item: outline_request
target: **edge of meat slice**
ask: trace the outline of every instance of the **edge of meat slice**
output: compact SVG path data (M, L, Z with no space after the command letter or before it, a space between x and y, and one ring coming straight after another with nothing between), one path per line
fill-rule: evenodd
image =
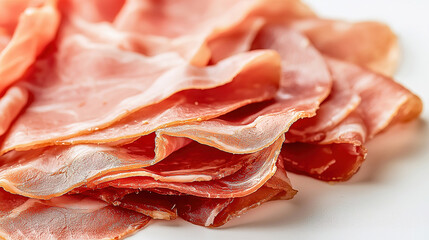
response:
M422 110L422 102L417 96L401 85L389 78L353 64L330 58L326 58L335 80L347 82L351 91L360 97L359 105L340 122L336 121L335 125L329 124L320 129L314 128L307 128L299 122L295 130L301 130L301 135L292 136L293 143L285 143L280 156L285 163L287 170L310 176L325 181L345 181L349 179L358 171L366 156L366 148L362 145L377 134L396 123L409 121L418 117ZM303 121L316 122L325 118L340 120L336 111L330 111L336 103L332 101L323 102L319 110L324 113ZM344 96L337 91L332 91L333 99L341 100Z
M351 62L370 69L376 72L389 76L393 75L398 65L400 54L400 50L397 37L387 25L382 23L370 21L352 23L345 21L314 18L310 19L302 19L291 21L289 24L292 28L299 31L308 37L314 46L324 54L342 60Z
M124 237L147 225L150 220L149 217L139 213L118 207L111 206L101 201L92 199L82 196L64 196L48 200L43 200L31 199L8 193L0 189L0 200L2 203L0 209L0 237L7 239L97 239L116 239Z
M9 86L21 78L29 67L34 63L36 58L43 50L55 37L60 21L60 16L56 6L58 2L55 0L47 0L43 6L39 7L29 7L22 13L20 15L17 25L12 37L5 48L0 53L0 94Z

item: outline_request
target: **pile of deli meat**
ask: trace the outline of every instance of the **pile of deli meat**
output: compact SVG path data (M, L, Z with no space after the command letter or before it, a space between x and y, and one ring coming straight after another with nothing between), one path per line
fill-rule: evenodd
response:
M365 142L394 124L417 118L422 110L422 102L417 96L391 78L397 65L399 53L397 39L387 25L375 22L348 22L321 18L299 0L165 0L0 0L0 239L100 239L121 238L147 225L151 219L172 220L179 217L191 223L208 227L221 226L234 217L267 201L292 199L297 192L287 177L287 172L294 172L325 181L346 181L358 171L366 156Z

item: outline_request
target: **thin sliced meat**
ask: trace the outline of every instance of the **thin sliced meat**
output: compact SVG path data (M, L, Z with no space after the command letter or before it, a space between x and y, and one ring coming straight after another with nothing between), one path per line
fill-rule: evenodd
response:
M366 150L363 145L366 139L367 130L361 116L357 113L353 112L349 116L333 129L327 130L324 140L320 142L305 142L285 143L282 149L279 159L283 161L287 170L293 172L303 174L325 181L345 181L351 178L359 169L366 156Z
M217 227L223 225L234 217L238 216L253 208L254 208L268 201L280 199L284 199L287 200L293 198L297 191L292 188L289 180L283 167L279 166L275 175L263 186L253 193L244 197L228 198L224 199L204 198L192 196L178 196L173 198L178 212L178 215L185 220L194 224L209 227Z
M90 22L113 22L115 18L125 4L126 0L92 0L88 1L72 0L62 0L59 2L59 6L62 15L71 15L78 16L83 19Z
M121 147L114 147L98 145L82 145L49 147L21 152L12 151L1 157L0 176L0 186L10 192L33 198L44 199L48 199L62 195L75 188L83 185L90 180L104 175L110 172L134 169L149 166L163 159L173 152L185 146L190 142L189 139L164 136L156 139L158 147L155 147L154 134L142 138L130 145L126 145Z
M189 90L183 91L172 96L159 103L146 107L115 123L107 128L92 132L92 133L58 141L54 144L103 143L117 141L121 139L127 139L147 134L161 128L176 125L180 125L195 121L202 121L214 118L251 103L258 102L272 98L276 93L278 89L278 85L280 69L280 59L274 54L267 53L254 62L235 76L232 82L216 88L201 90Z
M162 129L158 132L169 135L187 137L204 144L209 145L232 153L247 153L257 151L269 145L285 133L294 122L301 118L314 116L320 104L328 95L331 89L332 81L330 74L323 57L313 48L305 37L283 26L266 26L259 34L254 44L254 49L265 48L277 50L282 58L282 78L279 90L274 100L259 104L253 104L216 119Z
M296 190L292 189L290 182L282 165L282 162L278 162L278 167L274 176L269 179L266 183L255 192L243 197L227 198L206 198L188 195L178 192L168 192L157 189L158 193L150 192L154 190L128 193L129 189L124 189L120 188L114 189L110 187L97 190L87 191L83 192L83 194L99 198L109 203L142 213L157 219L172 220L178 215L184 219L194 224L210 227L216 227L224 224L234 217L242 214L252 208L256 207L265 202L278 199L290 199L296 194Z
M361 96L361 102L358 108L366 126L368 133L368 138L371 138L394 122L404 122L412 120L418 117L421 113L423 104L420 98L404 87L390 78L370 71L353 64L351 64L331 58L327 58L327 62L332 72L334 78L350 82L353 90Z
M287 134L294 143L286 143L282 149L280 157L285 163L287 170L307 175L326 181L346 181L358 171L366 155L366 150L363 144L378 133L394 123L408 121L418 117L422 109L422 102L418 97L404 87L388 78L352 64L330 58L326 58L333 76L336 81L348 82L352 92L359 95L361 100L357 108L353 111L342 121L337 123L333 128L331 123L320 129L312 128L310 123L318 123L325 119L337 119L338 114L334 107L345 99L341 92L333 91L332 99L338 100L324 102L319 110L323 114L317 114L314 118L301 120L292 128L302 134L293 136L294 130Z
M396 35L392 31L387 25L377 22L362 22L352 23L343 21L314 18L306 19L292 21L290 26L306 35L318 50L327 55L336 58L354 63L368 68L376 72L381 73L387 76L391 76L395 72L399 59L399 47Z
M89 184L96 185L103 182L129 177L133 177L137 176L144 177L150 177L156 180L164 182L184 182L207 181L216 180L233 174L254 161L253 157L241 154L235 155L226 152L220 151L218 149L192 142L186 146L176 151L166 158L156 164L139 169L123 171L115 171L109 174L104 175ZM125 147L131 150L142 148L138 141Z
M276 171L276 166L277 158L285 137L280 137L274 144L258 152L243 156L252 160L252 161L233 174L220 179L208 181L189 182L185 183L177 182L168 182L156 181L155 179L147 177L137 177L119 178L115 180L107 182L102 178L87 183L88 188L103 188L107 187L126 188L142 189L161 188L168 189L195 196L211 198L224 198L239 197L248 195L260 188L265 182L273 176ZM235 154L230 154L231 158Z
M249 48L251 41L263 21L281 21L278 19L306 17L314 16L313 12L306 6L299 1L293 0L281 1L271 0L257 1L253 0L215 1L211 0L202 2L197 0L173 1L143 1L129 0L121 10L113 25L118 31L132 33L133 37L126 44L133 49L142 51L147 54L151 54L151 46L160 46L150 37L155 36L159 41L164 42L162 49L174 42L175 46L166 48L177 51L194 65L201 66L206 65L210 59L215 63L220 60L233 54ZM185 10L192 9L193 14L189 15ZM226 3L229 8L224 8Z
M31 7L36 7L42 3L43 3L43 0L39 1L25 0L1 0L0 3L0 27L6 29L6 33L7 32L12 35L18 23L20 15L24 12L26 8Z
M217 29L221 30L227 26L233 25L246 15L255 5L256 1L207 1L203 2L199 1L148 1L128 0L125 5L121 10L114 22L114 26L121 31L136 33L145 36L152 35L168 39L174 39L175 42L183 42L182 47L186 46L185 57L193 64L197 66L203 66L207 64L211 55L206 42L210 35L214 34ZM192 7L194 14L190 15L186 10ZM227 9L224 8L226 2L230 7ZM187 43L187 42L196 43L193 45ZM196 38L199 42L194 42Z
M177 218L177 211L175 205L176 205L168 196L162 195L148 191L141 191L133 189L104 188L103 189L93 190L86 191L81 194L102 200L112 205L135 211L151 217L151 218L156 219L172 220Z
M0 113L1 111L0 120L0 136L4 134L7 131L13 120L17 117L19 113L24 107L27 103L28 97L28 91L21 87L10 87L4 95L0 97Z
M11 38L7 32L6 31L6 30L0 27L0 52L3 51L4 47L5 49L6 47L9 42Z
M28 149L36 145L48 144L58 140L98 130L104 128L142 108L159 102L182 90L191 89L204 89L216 87L230 82L240 73L256 66L264 67L271 66L278 67L278 55L272 51L256 51L233 56L213 66L202 68L192 66L173 53L150 58L127 52L122 51L107 45L95 44L82 37L77 36L68 38L62 46L56 58L39 61L37 73L21 84L28 89L33 97L33 101L12 127L6 136L2 145L2 153L15 149ZM85 78L80 77L85 73Z
M0 94L9 86L21 78L30 66L34 63L36 58L54 38L56 34L59 25L60 19L59 13L56 7L56 0L48 0L40 7L34 7L24 8L26 9L20 16L12 37L8 44L0 53Z
M46 201L26 198L8 193L0 189L0 200L3 204L0 208L0 237L7 239L114 239L126 236L143 227L149 222L150 218L142 214L132 211L117 207L111 206L101 201L79 196L64 196Z
M220 197L246 194L255 190L267 180L275 171L275 163L283 140L280 138L271 146L258 152L246 155L235 155L212 149L212 159L208 158L206 163L194 166L194 172L180 170L180 161L175 160L177 154L178 160L196 162L204 156L202 149L207 151L208 147L197 144L190 145L191 150L176 151L189 143L189 139L166 136L160 136L154 140L154 135L148 135L131 144L120 147L113 147L97 145L83 145L50 147L22 152L13 151L3 156L0 171L0 186L10 192L38 199L49 199L66 193L85 184L92 188L97 188L99 184L111 185L117 187L129 184L128 188L155 188L159 186L170 189L204 196L211 195ZM175 165L170 168L163 166L140 170L138 169L152 165L166 158L171 154L170 159ZM217 190L206 192L208 184L191 183L195 181L205 181L219 178L218 174L231 177L207 182L214 182L216 186L209 187ZM186 160L187 157L194 157L198 159ZM145 176L132 178L130 176ZM128 176L126 180L120 179ZM118 183L114 179L119 179Z
M327 131L328 131L335 127L345 119L359 106L361 99L359 92L353 90L352 83L345 79L339 79L333 76L333 85L329 97L322 102L314 117L301 119L294 123L286 134L286 138L285 142L315 142L322 141L326 136Z

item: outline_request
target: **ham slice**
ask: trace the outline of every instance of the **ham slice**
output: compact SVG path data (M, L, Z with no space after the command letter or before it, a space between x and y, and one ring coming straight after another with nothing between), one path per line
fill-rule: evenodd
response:
M188 89L204 89L216 87L230 82L243 71L258 65L262 68L278 69L278 56L270 51L258 51L240 54L224 60L216 65L204 68L193 67L174 54L165 54L150 58L127 52L122 51L107 45L93 44L84 38L76 36L68 39L62 46L56 58L39 61L36 78L23 82L22 86L30 90L34 99L10 130L6 136L1 149L3 153L15 149L28 149L35 145L50 145L54 141L98 130L104 128L142 108L161 101L177 92ZM267 83L271 86L272 91L278 80L278 73L273 72ZM84 72L88 73L84 79L75 76ZM52 71L52 64L56 65L56 71Z
M172 190L191 195L210 198L228 198L245 196L255 191L259 188L269 179L273 176L276 171L276 164L278 155L284 138L280 137L273 145L253 154L244 155L243 159L250 158L252 161L245 165L238 171L228 176L222 178L209 181L175 182L169 182L157 181L152 178L144 177L137 177L119 178L110 182L105 179L96 180L86 184L90 187L102 188L109 187L143 189L152 188L162 188Z
M112 239L124 237L143 227L149 222L150 218L142 214L132 211L112 206L100 201L80 196L64 196L46 201L31 199L10 194L0 189L0 200L2 204L0 208L0 237L7 239Z
M225 198L208 198L186 195L180 192L167 192L161 189L150 189L150 191L143 191L129 193L129 189L120 189L106 188L82 192L86 195L97 197L109 203L129 209L151 216L152 218L170 220L176 218L177 214L184 219L194 224L210 227L214 227L221 226L234 217L239 215L267 201L281 199L290 199L297 193L291 186L281 162L278 162L278 167L274 176L255 192L243 197ZM157 191L157 193L151 191Z
M5 14L13 16L3 18L4 14L0 19L5 19L0 22L0 27L5 26L9 31L16 25L13 35L5 48L0 53L0 93L2 93L7 87L11 85L24 75L26 71L34 62L36 58L53 39L56 34L60 19L58 11L56 8L56 0L46 0L42 6L38 7L27 7L25 3L29 1L22 1L11 3L14 1L1 1L0 4L2 11L12 5L12 12ZM2 22L11 18L13 21ZM19 20L15 20L18 14L19 14ZM7 6L1 6L5 4Z
M417 96L399 84L384 76L364 69L355 65L330 58L326 58L336 82L347 82L351 91L360 97L359 105L352 112L348 108L343 109L351 113L345 115L336 111L338 103L342 102L348 98L338 91L331 92L331 100L323 103L316 116L310 119L299 120L287 135L287 142L296 142L285 144L282 150L281 157L285 163L287 170L304 174L326 181L346 181L357 172L366 156L366 150L363 144L378 133L394 123L408 121L417 117L422 112L422 102ZM332 119L331 124L323 124L324 119ZM347 116L343 121L343 116Z
M72 15L74 16L78 16L86 21L93 22L113 22L115 18L118 14L121 9L124 5L126 1L124 0L98 0L84 1L84 2L77 0L62 0L59 2L59 6L62 15L68 16Z
M332 80L323 57L312 47L307 39L301 35L282 26L269 26L259 34L254 44L254 48L267 48L277 50L282 58L282 77L279 91L274 99L260 104L249 105L236 111L216 119L162 129L159 131L174 136L183 136L194 140L229 152L240 153L247 153L257 151L269 145L285 133L294 122L301 118L310 117L314 115L320 104L329 94L332 84Z
M351 178L359 169L366 156L366 150L363 145L366 139L366 129L361 117L356 113L352 113L344 120L334 128L326 132L326 136L323 141L317 142L303 142L285 143L279 159L283 161L287 170L297 173L303 174L325 181L345 181Z
M172 220L177 218L177 214L176 203L173 201L171 201L171 197L164 195L159 194L149 191L141 191L132 189L104 188L102 189L85 191L81 194L102 200L110 204L141 213L155 219Z
M267 201L292 198L296 194L286 174L288 170L326 181L345 181L357 172L366 156L365 142L395 123L408 121L417 117L422 109L422 100L387 76L393 73L398 59L397 38L387 26L373 22L351 23L318 18L306 5L297 0L162 0L94 0L82 2L75 0L54 0L0 0L0 188L0 238L13 239L35 238L88 239L120 238L146 225L151 218L169 220L180 217L194 224L210 227L221 226L231 219Z
M5 96L0 97L0 111L2 114L0 117L0 136L4 134L8 129L12 122L17 116L27 103L28 97L28 91L21 87L12 87L3 95Z
M307 36L315 47L323 53L331 57L351 62L370 69L374 71L388 76L392 76L398 64L400 51L396 35L392 31L387 25L377 22L362 22L352 23L343 21L314 18L308 19L300 19L291 22L290 27L299 31Z
M169 41L161 40L167 45L171 45L167 42L173 42L181 48L180 53L193 64L199 66L206 65L210 59L215 62L240 51L247 50L253 37L259 29L262 23L266 21L280 21L285 18L297 18L314 16L313 12L306 6L299 1L293 0L281 1L269 0L257 1L253 0L215 1L211 0L202 2L196 0L174 1L154 1L144 2L136 0L129 0L121 10L114 22L116 29L145 36L155 36L159 39L168 39ZM140 44L140 49L144 48L150 51L150 47L153 43ZM191 5L195 14L189 15L186 10ZM225 5L229 6L226 10Z
M282 199L287 200L293 198L297 191L291 188L290 182L280 162L279 162L276 174L263 186L253 193L249 195L242 197L218 199L210 198L199 198L192 196L177 196L175 199L178 215L185 220L195 224L210 227L217 227L222 225L233 218L244 213L249 210L271 200L275 200Z
M58 141L54 144L104 143L102 142L111 142L136 137L150 133L160 128L175 125L181 125L189 122L202 121L214 118L236 109L240 107L254 102L258 102L272 98L277 93L280 68L280 60L277 55L270 52L266 52L250 63L248 67L236 75L232 82L226 84L215 88L203 90L191 90L183 91L172 96L159 103L146 107L115 123L107 128L92 132L92 133ZM224 95L225 91L232 94Z
M86 186L90 188L101 188L100 184L122 188L165 188L199 196L225 197L242 196L250 193L256 190L273 175L276 169L275 164L283 141L282 137L273 145L256 153L245 155L236 155L226 153L197 144L191 144L181 151L175 151L188 143L187 139L166 137L164 142L157 141L156 154L153 153L153 138L143 139L132 144L114 148L89 145L78 145L70 147L49 147L44 149L22 152L12 152L3 156L4 163L0 170L0 185L8 191L33 198L46 199L62 195L80 186ZM184 160L192 162L202 161L205 151L211 151L213 158L201 163L188 171L180 170L180 162ZM154 166L148 169L142 168L152 165L169 156L166 160L173 165L168 167ZM217 179L219 174L223 175L223 178ZM82 163L91 161L90 165ZM196 158L191 160L186 160L187 158Z

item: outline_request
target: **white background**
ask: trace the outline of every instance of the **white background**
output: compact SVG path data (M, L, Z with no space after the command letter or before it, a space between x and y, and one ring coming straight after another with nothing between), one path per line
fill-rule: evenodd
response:
M425 109L421 119L410 124L398 126L368 143L368 157L361 169L349 182L332 185L302 176L289 174L293 185L299 192L293 200L272 202L265 204L230 222L220 229L208 229L188 223L182 220L169 221L154 221L145 228L129 238L133 240L147 239L170 240L201 239L210 240L219 239L223 240L236 239L256 240L285 239L429 239L429 112ZM429 1L421 0L352 0L305 0L321 16L329 18L337 18L349 20L378 20L389 24L399 37L402 49L402 61L395 78L416 93L424 100L425 107L429 107Z

